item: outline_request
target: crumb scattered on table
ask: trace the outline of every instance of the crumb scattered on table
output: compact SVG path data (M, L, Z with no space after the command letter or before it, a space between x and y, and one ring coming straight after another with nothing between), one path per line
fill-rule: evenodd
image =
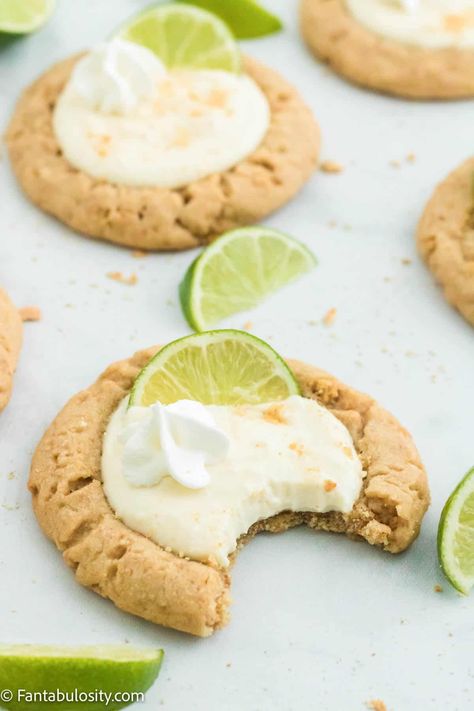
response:
M326 326L330 326L334 323L337 313L337 309L333 307L333 308L329 309L328 311L325 315L322 320L323 322Z
M403 265L407 266L412 264L413 263L412 259L408 258L402 258L401 261L402 265Z
M367 702L367 707L373 711L387 711L387 707L383 701L379 699L374 699L376 700L371 700Z
M401 164L399 160L390 160L389 163L390 166L394 168L399 168Z
M138 276L134 273L127 277L118 271L116 272L108 272L106 276L111 279L120 283L127 285L135 285L138 281Z
M143 250L137 249L131 252L132 257L136 258L138 259L147 257L149 254L149 253Z
M412 152L410 152L406 157L407 162L413 163L416 161L416 157L414 153Z
M344 171L344 166L336 161L330 160L324 160L320 165L320 171L331 174L338 174Z
M21 318L23 322L35 322L41 320L42 315L39 307L35 306L26 306L19 309L19 313Z
M438 584L434 586L434 590L436 593L440 593L443 592L443 589L441 585Z
M251 321L246 321L243 326L243 330L249 331L250 330L253 328L253 322Z

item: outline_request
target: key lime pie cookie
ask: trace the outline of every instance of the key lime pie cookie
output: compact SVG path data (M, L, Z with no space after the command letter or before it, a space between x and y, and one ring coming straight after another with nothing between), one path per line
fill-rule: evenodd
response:
M205 243L229 228L257 221L289 201L316 169L320 133L311 113L294 88L271 69L251 59L241 57L231 33L217 16L186 5L161 6L122 32L122 36L101 45L84 56L67 59L48 71L25 92L17 107L7 137L12 165L22 188L35 204L81 233L136 248L155 250L187 249Z
M372 89L413 99L452 99L474 96L474 0L301 0L301 31L306 42L315 55L327 63L337 72L351 81Z
M14 374L20 351L22 340L22 321L18 311L13 304L6 293L0 288L0 412L5 407L10 398L12 387Z
M419 251L437 280L443 288L446 299L474 326L474 159L471 158L451 173L436 189L425 210L418 227L417 239Z
M149 620L199 636L208 636L228 621L230 568L240 547L260 531L279 532L298 525L346 534L395 553L406 549L416 537L429 502L427 477L409 433L369 397L349 388L317 368L294 361L286 363L264 342L241 331L213 331L187 337L157 351L155 347L109 367L94 385L71 400L48 429L34 455L30 480L35 512L45 533L55 542L80 583L111 599L120 608Z

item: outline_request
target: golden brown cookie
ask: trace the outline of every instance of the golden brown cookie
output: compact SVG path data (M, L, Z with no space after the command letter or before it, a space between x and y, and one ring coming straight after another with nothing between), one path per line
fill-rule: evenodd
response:
M327 63L338 73L352 82L377 91L414 99L455 99L474 96L474 51L467 49L428 49L405 44L379 36L363 26L350 14L343 0L301 0L300 11L302 35L312 52L323 61Z
M111 365L93 386L72 398L44 435L34 455L29 483L35 512L44 531L56 544L82 584L109 598L120 608L154 622L200 636L207 636L226 624L228 617L230 579L228 571L200 562L180 558L127 527L115 517L104 494L101 479L102 438L110 416L130 388L139 371L156 352L156 348L140 352L130 359ZM404 550L416 537L429 502L427 477L411 437L394 418L368 397L340 383L333 377L313 367L294 361L290 361L305 396L316 399L343 422L351 434L366 473L362 493L350 514L330 513L325 514L284 512L267 520L257 522L240 541L241 546L260 531L278 532L303 523L312 528L343 533L379 546L392 553Z
M474 158L471 158L451 173L436 189L426 207L418 227L417 238L420 253L437 280L443 288L445 296L449 303L456 307L469 322L474 326Z
M19 313L4 291L0 288L0 412L6 405L10 397L12 388L13 378L20 351L22 339L22 322Z
M54 66L27 89L18 104L7 134L7 142L14 171L25 192L35 204L81 233L135 248L150 250L175 250L191 248L204 244L228 229L257 222L290 200L302 187L316 167L320 141L318 128L310 111L303 102L296 90L274 71L251 59L245 59L246 72L257 82L269 101L271 112L271 124L263 142L255 152L226 172L209 176L180 189L142 188L113 184L93 178L70 165L63 156L53 131L52 116L56 101L68 79L78 57L73 57Z

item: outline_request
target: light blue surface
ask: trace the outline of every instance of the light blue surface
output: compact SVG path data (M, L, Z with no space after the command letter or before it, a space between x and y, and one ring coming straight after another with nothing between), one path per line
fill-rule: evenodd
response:
M275 0L270 5L286 19L287 30L282 35L247 44L246 50L277 68L299 87L320 122L323 133L323 157L341 162L346 168L341 175L317 174L294 202L267 221L309 244L320 260L314 273L272 298L255 311L228 321L238 328L251 319L255 334L267 339L280 352L326 368L354 386L373 395L413 433L430 475L433 501L420 538L408 553L397 558L340 537L295 530L279 537L260 536L241 554L234 571L232 622L209 640L200 640L154 626L115 610L112 604L78 586L53 545L42 536L32 513L26 483L31 453L46 427L71 394L88 385L107 364L151 343L168 341L188 332L178 304L177 285L196 253L151 256L136 261L128 250L80 238L34 208L22 196L13 181L5 154L0 164L0 204L1 208L0 279L18 305L37 304L43 309L43 321L25 326L25 342L12 401L0 418L0 628L1 641L72 643L130 642L164 646L167 655L160 680L140 708L179 711L363 711L367 699L382 698L390 711L463 711L473 707L473 599L462 599L448 588L437 568L435 538L440 509L451 489L473 463L473 331L446 303L416 255L413 235L418 217L436 182L472 152L474 103L416 104L376 96L351 87L311 59L297 36L295 1ZM21 89L54 61L99 41L148 0L60 0L58 11L44 31L0 51L0 124L3 129ZM106 278L109 271L137 272L139 283L131 288ZM331 307L337 307L337 321L328 329L320 320ZM413 164L405 159L412 151L417 157ZM433 592L439 582L443 593Z

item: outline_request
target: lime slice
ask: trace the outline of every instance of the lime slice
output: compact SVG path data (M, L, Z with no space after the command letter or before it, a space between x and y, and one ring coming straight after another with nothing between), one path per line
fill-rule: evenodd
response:
M153 51L169 68L212 69L239 72L241 67L241 56L233 35L227 25L215 15L199 8L181 4L153 6L131 20L119 31L118 36L123 39L137 43Z
M0 32L12 34L26 34L34 31L38 29L45 23L52 13L56 4L55 0L0 0Z
M0 645L0 706L14 711L45 711L73 709L85 711L95 711L120 709L142 699L142 695L149 689L158 676L163 656L163 650L135 648L129 645L85 647L73 648L67 647L20 645ZM54 694L54 698L30 697L25 695L46 692ZM57 690L68 696L60 700ZM102 699L96 694L98 690L102 690ZM77 699L71 697L76 692Z
M452 493L444 507L440 519L438 531L438 554L440 563L444 573L451 584L461 593L468 594L474 583L474 468L472 468Z
M207 330L210 326L231 314L252 308L259 304L266 295L271 293L315 267L316 259L307 247L286 235L272 229L260 227L249 227L228 232L208 246L189 268L179 288L182 308L188 323L197 331Z
M215 14L223 19L238 39L249 39L261 37L280 31L283 25L280 19L253 0L179 0L179 1L199 7Z
M148 406L157 402L168 404L184 399L196 400L204 404L229 405L242 404L255 404L285 399L291 395L300 393L299 387L292 373L281 357L265 342L246 332L228 329L195 334L179 339L162 348L138 376L133 387L130 399L130 405Z

